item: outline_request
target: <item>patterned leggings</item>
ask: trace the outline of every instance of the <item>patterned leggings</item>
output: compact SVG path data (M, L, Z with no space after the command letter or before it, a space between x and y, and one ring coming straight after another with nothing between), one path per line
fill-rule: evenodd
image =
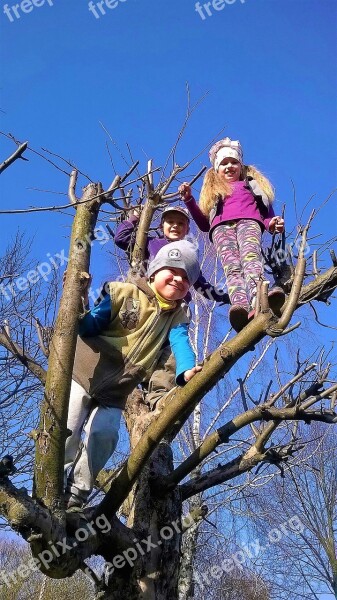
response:
M229 297L232 305L237 304L248 308L251 306L256 294L257 281L263 276L264 267L261 246L262 231L259 223L251 219L242 219L242 220L227 222L216 227L213 234L213 240L217 253L220 258L225 274Z

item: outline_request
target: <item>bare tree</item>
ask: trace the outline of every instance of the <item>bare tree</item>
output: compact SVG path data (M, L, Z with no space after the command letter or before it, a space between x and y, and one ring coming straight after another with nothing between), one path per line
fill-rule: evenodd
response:
M309 597L318 600L323 593L336 595L337 587L336 528L337 490L336 464L337 440L334 426L326 428L317 422L307 431L301 427L297 434L303 443L303 448L285 469L282 477L276 477L261 490L257 489L255 496L249 504L255 531L267 539L269 531L276 531L281 514L284 521L291 519L297 523L295 536L289 527L279 531L277 544L270 544L271 560L266 578L270 581L277 598L302 600Z
M269 308L266 283L259 287L257 317L236 336L222 340L216 346L210 332L211 350L203 359L203 370L184 389L175 388L162 399L156 411L151 412L139 395L131 398L124 413L130 439L130 454L126 461L112 473L100 477L102 492L96 505L86 507L81 515L65 513L63 482L64 448L67 432L67 413L83 281L88 279L91 248L101 207L106 203L118 215L140 204L144 204L131 260L133 269L140 269L143 260L145 239L155 210L176 197L173 189L181 172L189 166L190 162L181 167L175 164L167 175L164 168L155 186L152 164L148 164L146 174L133 176L139 165L135 161L124 174L116 176L106 191L100 183L88 183L80 200L76 196L77 170L72 170L69 180L69 202L75 212L70 245L67 275L51 340L47 347L48 369L33 356L28 356L25 343L13 336L10 325L3 321L0 343L18 364L29 370L44 387L39 424L31 433L35 448L34 479L32 497L12 482L13 466L8 456L1 462L0 499L1 513L9 525L28 541L39 568L47 576L60 579L71 576L81 568L96 581L96 598L129 600L142 598L164 600L177 598L182 536L195 522L205 517L205 511L199 503L191 507L191 514L183 516L183 502L204 493L253 470L261 463L281 464L297 451L297 442L283 424L294 421L335 423L337 418L334 408L336 383L316 370L309 360L302 370L296 369L289 379L274 386L266 385L263 394L253 399L249 409L244 380L240 385L244 409L237 409L216 429L217 419L209 424L203 437L198 432L198 412L194 413L191 449L185 444L186 457L174 466L172 450L174 440L206 394L253 348L268 336L274 339L286 335L299 325L289 326L293 313L304 304L319 300L325 301L337 286L337 266L333 255L333 266L315 273L304 255L313 213L301 230L297 256L284 284L289 294L279 319ZM106 562L104 576L99 578L86 562L93 555L100 555ZM207 319L203 325L196 319L195 327L199 326L198 342L209 326ZM133 201L127 186L136 185L138 201ZM222 453L221 463L212 463L214 452ZM303 380L304 389L297 394L295 383ZM229 444L232 453L225 454Z
M26 566L32 561L31 554L27 545L11 540L0 541L0 572L2 576L0 582L1 596L2 600L53 600L56 596L65 600L89 600L93 597L94 591L94 584L85 574L80 571L76 573L73 577L56 581L49 578L44 575L36 568L34 571Z

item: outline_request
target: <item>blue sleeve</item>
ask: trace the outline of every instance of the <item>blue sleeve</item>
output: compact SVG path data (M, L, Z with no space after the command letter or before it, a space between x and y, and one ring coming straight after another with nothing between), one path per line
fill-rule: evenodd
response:
M195 356L190 343L188 333L188 324L179 324L170 330L169 337L170 345L176 361L176 383L181 386L185 385L184 376L184 372L194 367L195 365Z
M99 304L82 318L79 323L79 335L82 337L87 337L99 335L101 331L105 329L109 322L111 317L111 300L110 295L106 295Z

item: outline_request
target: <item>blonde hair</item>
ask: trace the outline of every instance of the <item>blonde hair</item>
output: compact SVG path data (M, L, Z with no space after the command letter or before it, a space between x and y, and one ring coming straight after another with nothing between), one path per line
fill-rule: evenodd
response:
M201 190L199 204L201 210L206 217L208 217L215 203L217 197L221 196L223 198L230 196L232 192L232 185L221 178L212 166L206 173ZM240 180L244 180L248 176L249 176L256 180L262 190L268 198L270 203L272 203L274 198L274 190L272 185L269 181L257 168L252 165L242 165Z

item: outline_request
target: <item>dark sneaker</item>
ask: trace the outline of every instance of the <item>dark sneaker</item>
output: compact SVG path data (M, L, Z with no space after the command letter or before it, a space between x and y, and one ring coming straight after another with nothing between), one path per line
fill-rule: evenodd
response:
M69 496L66 495L65 502L65 506L67 511L69 510L74 511L81 510L84 503L84 501L79 497L74 494L72 494Z
M248 311L246 307L239 305L234 305L229 308L229 314L228 312L230 324L236 332L240 332L248 323Z
M281 310L285 301L286 298L285 293L283 289L279 287L274 287L269 291L268 295L269 305L272 311L277 317L281 317Z

